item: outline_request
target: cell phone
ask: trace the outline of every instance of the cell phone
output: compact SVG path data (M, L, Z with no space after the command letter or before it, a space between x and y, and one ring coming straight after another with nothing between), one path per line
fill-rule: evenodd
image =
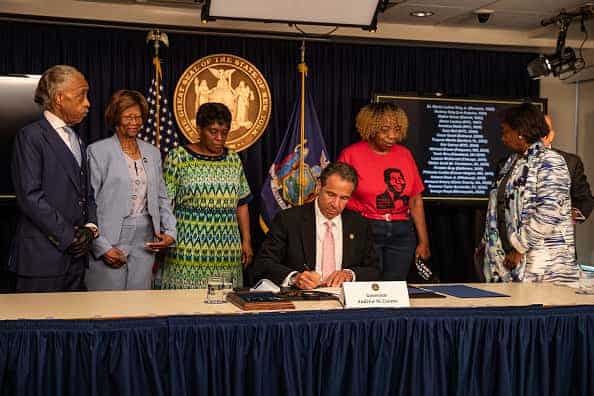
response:
M590 272L594 272L594 266L593 266L582 264L580 266L583 271Z
M586 220L586 218L581 211L577 208L572 208L572 211L574 215L574 220L577 222L581 222Z
M420 256L415 261L415 263L418 273L424 280L428 280L430 279L432 275L432 271L431 270Z
M150 250L148 251L156 252L157 250L153 248L153 244L157 241L148 241L150 242L145 242L144 247L145 245L145 249Z

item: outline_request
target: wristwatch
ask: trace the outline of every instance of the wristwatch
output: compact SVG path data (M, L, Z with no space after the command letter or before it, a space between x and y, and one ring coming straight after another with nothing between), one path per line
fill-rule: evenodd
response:
M295 286L296 284L297 277L299 274L299 272L294 272L290 277L288 283L289 286Z

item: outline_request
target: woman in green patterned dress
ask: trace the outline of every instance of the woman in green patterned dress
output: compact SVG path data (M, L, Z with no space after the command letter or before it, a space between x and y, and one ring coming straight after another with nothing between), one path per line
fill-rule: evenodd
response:
M169 153L164 163L164 176L168 191L173 203L175 216L177 220L177 241L166 257L162 280L162 289L205 288L208 276L232 273L234 286L243 286L242 264L248 266L253 256L251 245L248 204L252 197L239 156L224 147L231 126L231 113L225 105L218 103L205 103L197 111L196 122L199 133L199 142L176 148Z

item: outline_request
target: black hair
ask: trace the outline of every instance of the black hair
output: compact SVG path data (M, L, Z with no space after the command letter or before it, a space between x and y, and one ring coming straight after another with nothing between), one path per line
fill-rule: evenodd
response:
M346 181L350 182L354 185L354 189L356 189L358 184L358 176L356 170L350 165L346 163L342 162L334 162L327 165L321 173L320 180L321 186L325 186L327 180L330 176L335 174L339 176Z
M197 111L196 120L196 125L200 128L205 128L216 123L223 124L229 126L231 125L232 116L228 108L224 104L220 103L213 102L209 102L201 105Z
M528 144L533 144L549 134L549 127L545 120L544 115L536 106L530 103L523 103L523 104L509 108L503 111L502 116L502 122L507 124L520 135L521 135Z

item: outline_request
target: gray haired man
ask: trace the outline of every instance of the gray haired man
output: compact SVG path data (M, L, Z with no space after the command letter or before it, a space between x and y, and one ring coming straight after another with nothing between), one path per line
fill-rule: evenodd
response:
M57 64L44 72L38 84L34 100L44 109L43 118L19 130L15 141L12 162L12 175L20 214L8 268L17 274L17 291L26 292L49 291L68 291L85 290L84 272L88 262L88 252L92 239L99 234L96 225L96 206L90 185L84 144L73 127L80 123L86 116L90 105L87 95L89 87L85 77L74 67Z

